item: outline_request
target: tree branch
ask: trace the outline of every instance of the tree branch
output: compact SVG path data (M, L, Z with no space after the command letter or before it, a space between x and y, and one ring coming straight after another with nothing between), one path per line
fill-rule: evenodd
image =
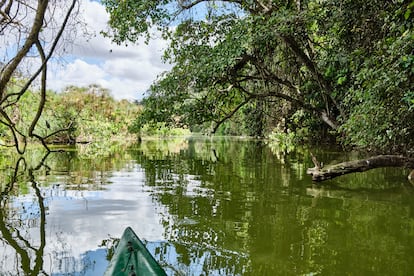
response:
M71 125L73 125L73 121L71 121L67 127L62 129L59 129L51 133L46 136L43 137L44 140L45 138L45 140L62 132L65 132L71 130L73 126Z
M30 50L32 46L37 40L41 29L43 24L44 17L48 3L48 1L38 1L38 5L37 10L33 24L30 32L21 49L17 51L16 55L6 67L1 71L0 82L0 103L2 103L5 90L6 86L17 67Z
M335 107L340 113L342 117L345 117L344 111L342 109L333 97L332 94L332 88L330 84L325 80L318 70L314 63L306 54L301 48L293 36L289 35L281 35L281 37L286 44L295 54L299 59L309 70L316 81L318 82L322 89L322 95L324 98L326 106L326 112L329 117L330 115L330 111L329 104L326 97L327 97L331 100Z
M217 124L216 125L213 130L212 133L215 133L221 124L225 122L227 120L231 118L238 110L249 102L252 98L253 97L248 97L241 103L237 106L229 113L219 121L215 123Z
M286 94L275 91L271 91L267 93L264 93L258 94L250 92L240 86L237 86L237 88L241 89L243 92L254 98L267 98L271 97L280 98L297 105L302 108L311 112L315 113L319 115L321 120L327 124L333 129L337 129L338 125L335 120L330 117L325 111L317 108L310 104Z
M16 100L13 102L17 102L20 98L27 90L29 87L33 82L39 75L43 70L47 63L49 61L53 54L61 37L63 34L64 30L66 27L70 17L75 7L77 0L73 0L71 5L59 30L54 40L47 56L42 58L42 62L40 67L38 69L26 83L20 90L19 92L6 95L2 98L0 98L0 104L2 103L9 98L13 96L18 96ZM40 43L37 37L36 40L32 43L35 44ZM9 102L9 104L4 107L6 107L12 104L10 104ZM38 47L38 45L35 46Z
M33 136L33 132L43 111L45 105L46 99L46 77L47 73L46 58L45 54L41 45L39 41L36 41L36 46L38 50L43 64L42 68L41 85L40 89L41 91L40 100L35 117L33 119L28 131L29 137Z
M18 152L19 154L23 154L25 152L26 146L26 136L17 130L14 123L11 120L7 113L0 107L0 115L7 121L1 120L0 119L0 123L8 127L12 134L14 142L15 143L14 146ZM19 135L22 137L23 137L23 147L22 149L20 148L21 144L19 140L18 134Z
M186 10L190 9L199 4L203 2L209 2L209 0L198 0L188 3L190 4L186 4L184 3L188 1L183 0L179 0L178 3L181 8L185 10Z

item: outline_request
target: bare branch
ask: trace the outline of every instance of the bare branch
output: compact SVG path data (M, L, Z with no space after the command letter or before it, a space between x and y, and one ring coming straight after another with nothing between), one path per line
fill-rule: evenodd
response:
M231 84L225 89L218 89L219 92L223 93L227 93L231 91L233 89L234 85L232 84Z
M14 145L19 154L23 154L25 152L26 146L26 136L22 133L17 130L14 123L12 121L6 112L0 107L0 115L7 121L1 120L0 119L0 123L8 127L12 134L14 142ZM23 143L23 147L21 150L21 144L19 140L19 136L17 135L19 135L23 138L22 145Z
M2 103L4 99L3 98L6 86L17 67L30 50L33 44L37 41L39 33L42 27L45 13L47 7L48 1L38 1L38 5L36 14L30 32L21 49L17 51L16 55L6 67L2 71L0 77L0 103Z
M73 125L73 121L71 121L66 128L60 129L51 133L46 136L45 136L41 138L45 140L47 139L58 134L62 132L65 132L71 130Z
M209 2L209 0L198 0L191 2L187 4L188 1L184 0L179 0L178 2L180 7L183 9L187 10L192 8L197 5L203 2Z
M256 1L263 10L264 13L268 13L272 11L272 5L273 4L269 3L270 7L265 5L262 1L258 0L256 0Z
M50 50L47 56L48 57L43 58L41 66L39 68L26 83L20 90L19 92L6 95L3 99L0 100L0 104L10 97L14 96L18 96L19 97L15 100L18 101L22 95L26 92L29 87L33 82L39 75L43 70L49 60L52 56L63 33L66 27L73 10L74 10L77 0L73 0L71 5L67 13L59 31L56 36L54 40ZM35 45L38 41L38 38L34 43Z
M38 138L45 148L50 151L46 143L46 139L51 136L68 129L59 130L45 137L35 133L35 128L39 121L44 109L46 101L46 91L47 63L53 55L67 25L78 0L72 0L61 25L57 28L57 32L52 41L44 43L49 47L47 55L39 38L39 34L46 23L45 18L46 11L50 2L46 0L37 1L37 8L29 6L23 1L14 1L17 3L23 5L28 9L35 10L35 18L28 35L24 40L23 46L17 51L16 56L7 63L2 69L0 73L0 108L0 123L8 127L11 134L14 140L14 146L20 154L24 153L27 145L27 136L17 129L16 124L5 111L6 108L17 104L22 96L27 92L31 84L40 76L40 100L36 110L36 113L29 126L26 130L29 137ZM37 70L24 85L20 88L18 92L6 94L6 88L22 60L27 56L33 45L37 48L41 64ZM5 1L1 1L0 7L4 6ZM6 10L2 10L6 13Z
M29 136L33 136L33 131L39 120L44 108L46 100L46 77L47 73L46 58L43 48L40 42L38 41L37 40L36 45L36 46L40 55L43 64L42 68L41 85L40 90L41 94L40 96L40 100L35 117L33 119L28 132Z

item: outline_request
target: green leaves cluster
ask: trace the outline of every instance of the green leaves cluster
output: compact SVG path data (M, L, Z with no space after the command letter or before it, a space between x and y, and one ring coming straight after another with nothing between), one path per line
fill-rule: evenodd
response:
M350 87L349 92L344 99L350 111L347 119L341 129L347 134L343 143L392 151L413 148L413 142L411 138L414 134L414 113L412 107L412 100L414 72L414 42L413 21L411 16L407 16L407 10L411 10L414 1L406 6L402 6L384 15L384 24L381 29L385 29L384 36L374 42L369 52L361 47L353 52L351 57L354 64L359 59L363 60L354 74L354 81Z
M107 10L111 15L109 24L113 26L119 26L119 28L106 31L103 32L104 35L113 37L113 39L116 43L120 44L125 41L136 41L141 37L143 33L147 33L147 40L149 37L149 33L153 25L164 25L169 21L170 16L166 6L170 1L166 0L158 1L143 1L125 0L121 1L115 0L103 0L102 2L106 7Z
M108 90L98 85L91 85L87 87L77 87L75 86L69 87L61 94L57 95L55 107L65 108L62 110L56 110L56 108L50 109L57 113L66 115L62 119L73 122L75 126L73 134L77 142L93 142L95 141L112 143L110 141L125 139L128 135L128 127L139 114L141 112L141 108L138 104L129 102L128 100L117 101L111 96Z

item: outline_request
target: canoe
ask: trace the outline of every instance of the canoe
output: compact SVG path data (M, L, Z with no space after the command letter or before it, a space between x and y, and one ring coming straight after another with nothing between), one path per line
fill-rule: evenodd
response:
M104 275L107 276L118 276L124 275L133 276L146 275L144 276L162 275L166 275L164 270L154 258L142 242L131 228L127 226L115 250L114 254Z

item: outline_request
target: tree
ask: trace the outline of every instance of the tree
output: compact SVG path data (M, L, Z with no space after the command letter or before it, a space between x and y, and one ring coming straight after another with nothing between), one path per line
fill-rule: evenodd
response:
M393 5L389 3L384 3L387 13L381 12L381 8L371 3L376 7L375 14L371 14L370 18L378 15L382 20L381 24L358 17L361 28L355 32L361 37L366 37L365 41L350 41L351 45L356 44L348 62L348 71L352 73L352 83L349 85L343 100L344 104L349 113L340 129L344 132L343 143L368 148L372 147L393 153L397 151L409 152L414 146L413 140L414 130L414 111L411 104L414 88L413 84L414 74L414 46L413 17L411 13L414 8L414 1L400 1L401 3ZM365 34L365 23L368 28L381 30L376 34Z
M245 1L224 1L220 6L213 1L162 1L157 4L139 4L134 1L104 1L112 16L110 22L116 31L112 34L117 42L128 40L136 41L138 32L148 32L151 24L159 24L163 29L165 34L172 42L165 56L176 66L157 83L151 89L152 96L170 103L181 102L179 110L187 115L189 121L214 121L213 132L223 122L235 114L243 106L256 99L267 100L277 98L282 99L318 115L332 128L337 128L335 117L331 114L340 110L335 105L335 100L330 98L330 85L324 79L314 63L301 46L301 37L294 37L288 28L298 25L302 29L300 18L294 18L294 13L302 12L300 7L287 2L279 9L277 3L269 3L265 5L257 0L253 5ZM304 65L313 82L319 83L320 90L311 97L321 98L326 103L322 106L316 106L303 97L300 85L300 79L294 75ZM172 33L167 23L175 16L191 10L203 4L206 11L205 18L184 18ZM284 20L292 19L294 22L278 22L280 13L289 13L283 16ZM128 10L143 16L133 17L127 16ZM175 4L179 8L173 12L170 7ZM198 110L199 112L187 112L190 110ZM275 30L274 25L281 27Z
M31 1L21 1L9 0L0 2L0 31L2 37L4 60L0 67L0 122L13 137L13 142L8 146L14 146L19 153L25 153L28 138L38 139L48 149L45 139L65 130L64 129L42 136L36 131L36 127L42 114L46 101L47 64L56 51L65 29L73 18L78 1L54 1L40 0L35 2ZM21 118L18 113L19 109L19 104L23 96L30 91L30 88L36 85L40 88L31 108L37 108L34 117L28 118L28 127L24 129L19 128L18 122ZM33 70L28 69L29 74L23 74L25 66L29 66L32 61L37 69Z
M156 27L163 32L164 37L170 39L170 46L165 53L165 59L174 64L173 69L159 78L150 89L144 112L146 120L176 122L178 117L182 123L191 125L212 122L211 131L216 131L221 124L255 101L262 101L266 111L276 102L282 102L287 115L296 116L295 112L301 112L324 123L325 127L350 144L354 144L361 127L355 119L356 114L366 113L372 118L381 118L385 124L393 122L392 116L377 116L386 114L388 110L371 111L379 104L390 105L393 111L406 118L391 141L386 140L386 130L377 131L377 124L366 132L374 134L366 138L368 142L375 141L375 146L408 143L407 134L414 135L413 125L407 122L414 117L408 104L399 108L404 101L410 103L412 99L412 65L413 40L411 11L414 7L413 2L400 0L396 2L382 1L373 3L360 0L296 1L261 0L249 1L240 0L212 1L203 0L183 1L166 0L154 2L142 1L103 1L111 15L112 32L107 33L118 43L136 41L140 35L150 36L151 31ZM378 92L378 86L389 85L398 78L402 80L386 93ZM390 65L394 71L392 78L378 80L378 75L385 76L390 72ZM283 113L273 109L273 117ZM387 93L393 93L392 100L386 99ZM404 49L403 53L396 51L396 47ZM380 136L376 141L373 135Z
M117 101L110 95L110 91L96 84L93 84L86 87L69 86L55 98L53 107L49 105L45 113L46 117L51 117L52 114L56 114L55 124L62 127L69 124L73 126L72 136L70 137L68 142L89 143L99 141L101 147L107 144L112 144L116 138L121 139L125 141L128 135L128 127L138 115L140 111L140 106L125 100Z

